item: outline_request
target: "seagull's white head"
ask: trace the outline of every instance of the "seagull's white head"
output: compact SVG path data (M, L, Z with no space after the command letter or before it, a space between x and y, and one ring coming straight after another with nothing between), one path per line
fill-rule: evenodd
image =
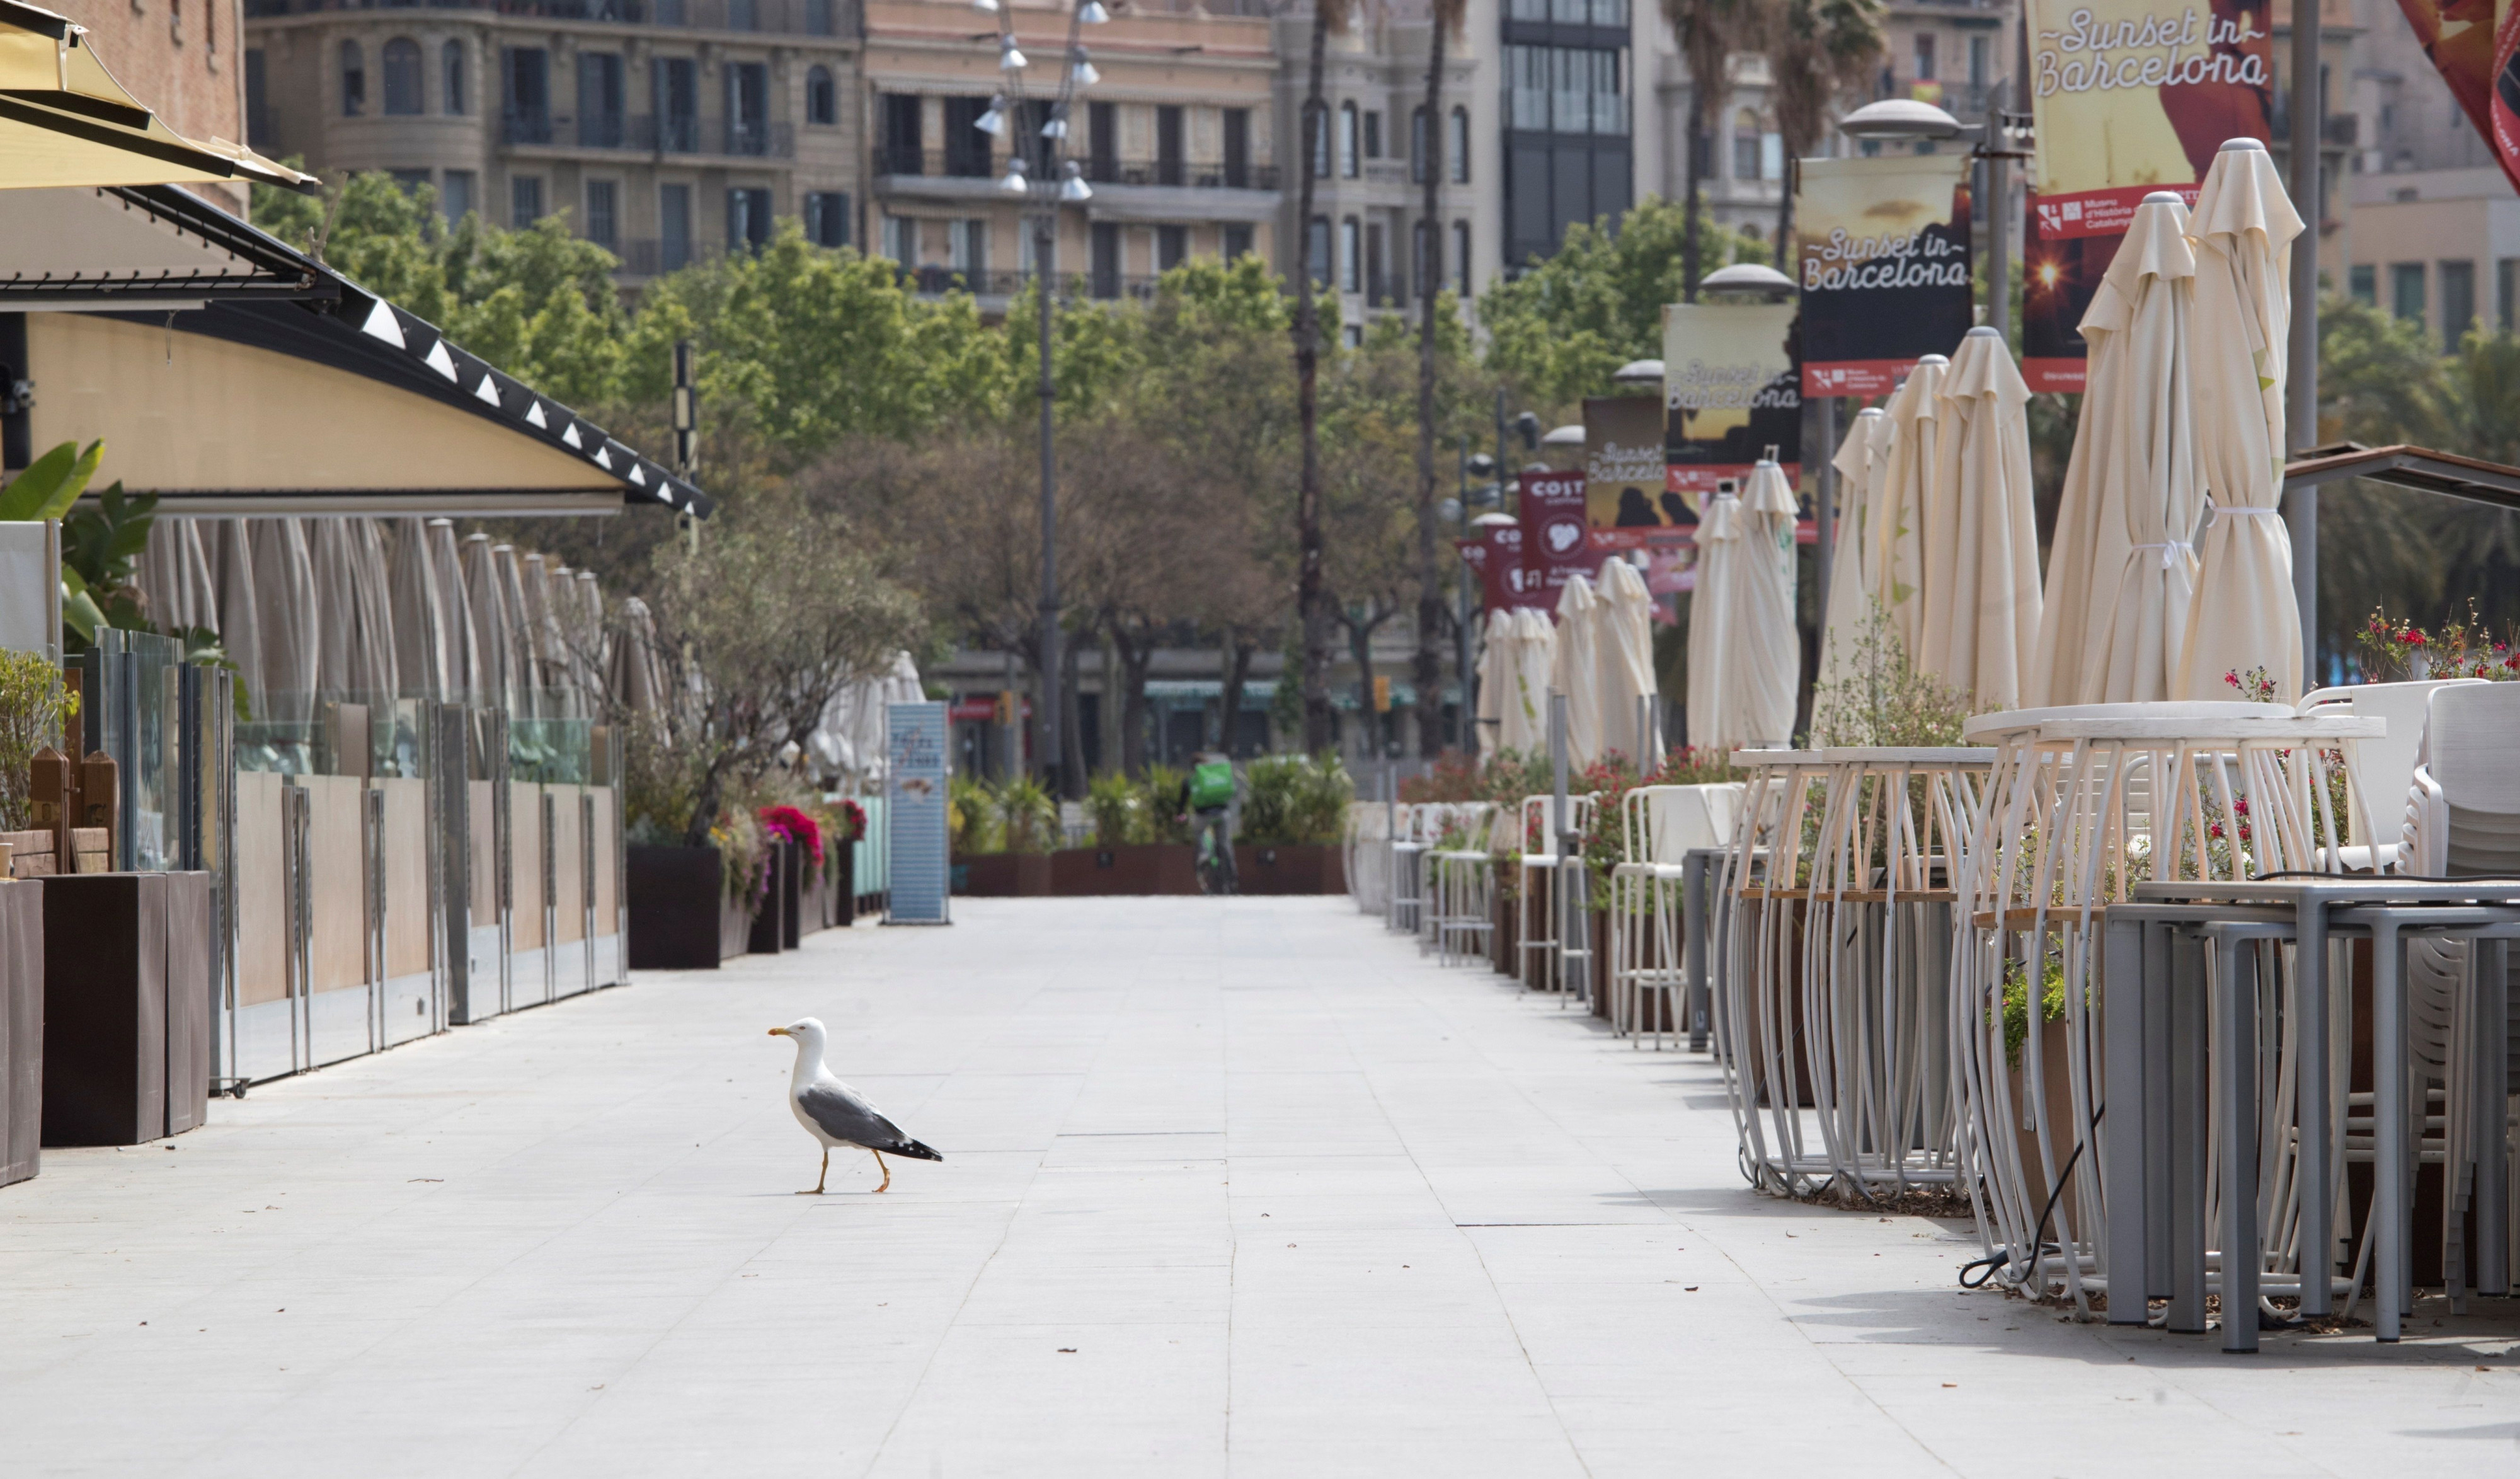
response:
M789 1037L797 1042L800 1053L819 1059L824 1051L827 1037L825 1027L818 1019L806 1017L783 1027L774 1027L768 1030L768 1035Z

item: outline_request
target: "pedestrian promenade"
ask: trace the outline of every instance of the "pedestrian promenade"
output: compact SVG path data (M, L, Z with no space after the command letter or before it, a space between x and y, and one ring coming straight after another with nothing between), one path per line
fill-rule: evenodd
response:
M1781 1204L1744 1189L1718 1070L1703 1057L1643 1051L1483 970L1443 970L1339 899L957 901L955 928L833 931L716 973L664 974L214 1102L210 1127L158 1148L47 1152L39 1179L0 1192L0 1469L14 1475L2058 1475L2498 1474L2520 1463L2520 1311L2461 1319L2426 1305L2402 1347L2287 1334L2239 1359L2202 1339L2110 1330L1954 1282L1977 1245L1966 1226ZM809 1014L827 1023L832 1066L945 1163L900 1162L884 1196L871 1158L835 1152L830 1196L808 1197L820 1153L784 1102L794 1049L764 1030Z

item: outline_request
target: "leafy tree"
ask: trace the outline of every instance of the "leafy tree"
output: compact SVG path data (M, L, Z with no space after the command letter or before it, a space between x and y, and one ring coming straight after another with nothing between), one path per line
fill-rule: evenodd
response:
M1295 306L1290 329L1296 379L1299 460L1296 514L1297 547L1296 614L1302 640L1298 670L1304 712L1304 746L1309 752L1328 746L1331 717L1326 683L1328 630L1324 607L1323 480L1319 432L1319 375L1321 350L1328 341L1317 307L1312 254L1316 165L1327 151L1329 116L1324 91L1327 37L1333 30L1345 30L1352 18L1353 0L1311 0L1313 12L1301 116L1298 204L1296 215Z
M1764 0L1769 14L1762 29L1772 84L1771 101L1786 160L1811 157L1824 133L1829 107L1839 97L1859 88L1878 66L1885 44L1887 8L1882 0ZM1793 236L1793 191L1781 190L1776 241L1778 265L1791 273L1786 263Z
M1731 58L1734 52L1755 47L1764 37L1771 21L1757 0L1663 0L1663 11L1674 31L1690 83L1690 107L1685 137L1686 167L1685 219L1688 228L1681 240L1682 292L1670 300L1695 301L1703 273L1702 180L1711 148L1711 133L1729 90Z

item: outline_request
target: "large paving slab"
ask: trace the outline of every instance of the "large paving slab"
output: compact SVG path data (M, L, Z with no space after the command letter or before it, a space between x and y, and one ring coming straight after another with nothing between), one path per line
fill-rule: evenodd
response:
M1700 1057L1640 1050L1482 970L1441 970L1338 900L959 901L954 929L839 931L717 973L667 974L255 1090L169 1148L47 1152L40 1179L0 1192L0 1473L390 1475L1612 1475L1685 1472L2039 1475L2520 1473L2520 1311L2418 1325L2406 1345L2278 1336L2256 1358L2227 1358L2199 1338L2110 1331L1954 1282L1974 1247L1959 1226L1781 1204L1743 1189L1717 1070ZM807 1197L818 1155L783 1103L792 1048L763 1029L808 1014L831 1027L832 1067L948 1159L900 1165L885 1196L863 1156L836 1160L832 1195Z

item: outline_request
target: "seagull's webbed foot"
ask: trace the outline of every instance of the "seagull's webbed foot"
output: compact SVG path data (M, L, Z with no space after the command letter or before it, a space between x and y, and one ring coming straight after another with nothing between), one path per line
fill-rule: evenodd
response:
M888 1189L889 1181L889 1169L879 1152L871 1151L877 1161L879 1168L882 1172L882 1182L876 1189L877 1193L881 1193Z
M825 1184L828 1179L829 1159L829 1149L827 1146L823 1151L822 1169L816 1187L795 1193L801 1195L809 1194L818 1195L825 1194Z

